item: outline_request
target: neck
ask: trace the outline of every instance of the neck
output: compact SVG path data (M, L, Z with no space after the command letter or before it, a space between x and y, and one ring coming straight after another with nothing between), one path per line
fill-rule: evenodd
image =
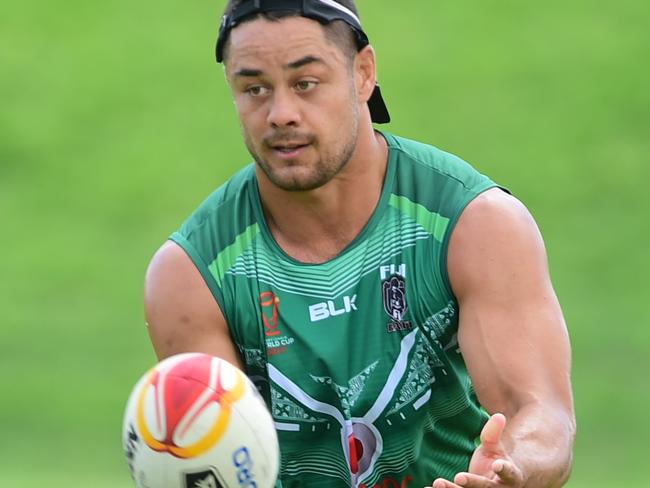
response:
M272 184L258 167L257 173L262 203L269 228L279 246L289 255L299 261L309 263L322 263L338 255L356 238L370 219L379 201L386 172L388 151L386 141L368 125L368 129L360 132L355 150L345 167L330 181L317 189L301 192L288 192Z

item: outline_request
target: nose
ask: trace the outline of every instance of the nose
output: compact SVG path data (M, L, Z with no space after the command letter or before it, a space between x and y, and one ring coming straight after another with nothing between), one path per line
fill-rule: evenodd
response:
M277 128L284 127L297 127L300 123L300 110L298 97L291 90L283 89L276 89L273 94L267 120L270 125Z

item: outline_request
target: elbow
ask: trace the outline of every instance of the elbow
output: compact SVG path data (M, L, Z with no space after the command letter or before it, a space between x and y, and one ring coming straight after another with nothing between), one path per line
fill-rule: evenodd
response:
M567 433L567 452L566 461L562 478L562 485L568 481L572 472L573 464L573 453L575 442L576 435L577 431L577 425L575 416L574 412L571 412L567 421L567 427L566 425Z
M577 427L576 424L575 414L571 412L567 414L566 419L563 423L564 436L558 436L558 438L563 440L562 446L558 446L560 455L558 460L556 482L552 484L550 488L559 488L565 485L571 476L573 465L573 452L575 441Z
M530 450L526 449L529 464L523 463L526 481L524 487L529 488L560 488L564 486L571 476L573 461L573 452L576 433L576 421L572 408L558 407L549 409L547 404L546 408L538 410L537 427L530 431L529 443Z

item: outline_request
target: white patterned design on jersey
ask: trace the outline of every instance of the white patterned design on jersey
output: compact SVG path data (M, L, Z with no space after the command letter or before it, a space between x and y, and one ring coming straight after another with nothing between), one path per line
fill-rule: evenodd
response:
M376 462L383 450L383 440L379 431L374 424L379 418L395 395L396 388L402 380L407 370L409 356L415 344L419 329L415 329L401 340L399 353L384 385L374 403L363 417L348 417L336 407L330 404L317 400L304 391L294 382L277 369L274 365L269 364L269 375L273 383L281 388L296 401L311 411L325 414L340 425L341 447L346 460L350 469L353 487L358 487L364 479L372 474ZM356 439L363 444L363 454L361 459L351 459L350 446L354 444ZM284 430L298 430L285 425ZM329 460L321 459L321 464L327 464Z
M340 399L343 410L346 417L350 417L352 408L365 388L367 381L371 374L377 366L378 362L377 360L348 381L348 386L342 386L335 383L330 376L315 376L310 374L311 378L318 383L328 385L332 388Z

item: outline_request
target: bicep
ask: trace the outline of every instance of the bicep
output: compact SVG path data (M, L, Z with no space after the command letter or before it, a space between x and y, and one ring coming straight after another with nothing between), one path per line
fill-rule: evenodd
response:
M521 203L508 195L491 192L480 197L467 208L460 220L450 242L449 257L450 278L459 302L459 344L479 399L485 408L492 412L512 413L528 403L557 402L564 408L572 409L570 382L570 351L567 331L559 304L550 280L543 241L531 216Z
M224 316L202 277L192 261L176 243L168 241L155 254L148 268L145 280L145 313L150 337L154 348L159 359L183 352L202 352L220 357L240 367L241 362L229 333Z

